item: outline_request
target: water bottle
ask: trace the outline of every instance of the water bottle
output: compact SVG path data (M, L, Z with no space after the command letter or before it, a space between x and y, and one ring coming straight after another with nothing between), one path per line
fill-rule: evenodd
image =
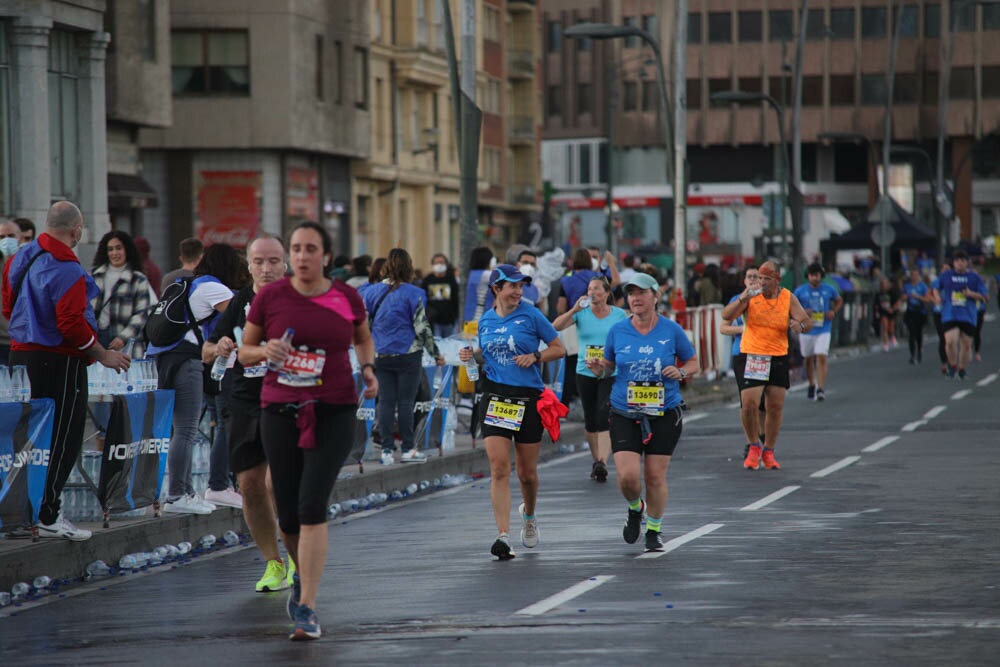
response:
M479 369L476 361L473 355L465 364L466 371L468 378L471 382L477 382L479 379ZM472 347L467 347L470 351L472 351Z
M44 575L40 575L34 579L33 583L34 589L41 590L48 589L53 583L51 578Z
M138 567L137 560L134 554L126 554L120 558L118 564L120 569L125 570L133 570Z
M184 541L177 545L178 555L182 556L187 554L191 552L192 546L190 542Z
M130 338L125 345L122 350L123 354L130 358L131 358L135 342L135 338Z
M31 387L26 365L22 365L17 365L12 367L12 377L11 375L13 394L12 398L14 402L20 402L25 403L31 401Z
M88 564L86 568L86 580L108 577L111 573L111 569L104 560L97 560Z
M453 409L449 409L445 421L445 428L442 440L442 452L451 452L455 450L455 432L458 424L457 415L457 410Z
M175 559L180 555L180 551L176 545L166 544L159 548L164 549L166 553L165 558L171 560Z
M418 485L415 483L410 483L406 488L406 493L409 497L415 495L418 491Z
M748 295L749 297L753 297L762 293L762 289L760 288L755 288L748 291Z
M333 503L328 509L328 519L334 519L338 517L341 512L341 507L339 503Z
M403 495L402 490L396 489L391 492L389 497L393 501L398 501L403 499Z
M0 608L7 606L11 604L12 600L11 594L4 591L0 591Z
M164 555L155 549L150 552L144 552L143 554L149 566L157 566L163 563L164 559Z
M227 368L231 366L231 362L235 362L237 351L234 349L228 356L217 356L211 368L210 375L212 380L217 381L221 381L222 380Z
M0 402L12 402L11 391L12 391L10 374L6 365L0 365Z
M157 560L157 564L161 563L166 560L170 557L170 552L168 548L164 545L165 546L158 546L151 552Z
M584 297L580 300L579 305L579 307L583 309L589 308L591 304L591 299L588 297Z
M20 582L13 585L11 589L11 596L13 601L17 601L25 599L30 594L30 585L24 582Z
M235 531L231 530L226 530L223 536L223 541L226 547L232 547L238 545L240 541L239 535Z
M418 489L422 492L428 490L430 487L430 482L427 480L422 480L419 484Z
M207 550L212 548L216 543L217 540L214 534L206 534L199 539L199 543L202 548Z
M287 328L279 340L290 345L294 336L294 328ZM277 372L280 368L282 364L268 360L267 363L267 370L273 372Z

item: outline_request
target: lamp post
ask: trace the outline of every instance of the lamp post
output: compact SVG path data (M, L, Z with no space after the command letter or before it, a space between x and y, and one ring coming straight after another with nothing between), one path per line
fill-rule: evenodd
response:
M663 58L658 40L648 32L636 26L620 26L604 23L579 23L564 30L563 35L568 38L589 38L595 40L617 39L631 37L637 37L653 50L655 57L667 153L667 175L669 180L673 180L674 224L674 273L675 287L683 287L685 281L686 181L686 123L684 119L683 86L686 80L683 63L674 63L679 70L675 75L675 85L679 86L680 94L675 94L675 114L676 134L682 140L675 142L675 130L670 121L666 78L663 66ZM678 21L678 38L674 41L683 43L679 48L686 48L686 0L680 0L677 5Z
M766 102L775 112L777 119L782 167L782 177L779 181L779 185L786 208L791 211L793 204L790 200L789 191L790 176L791 177L787 143L785 135L784 124L785 112L784 107L771 95L761 92L753 92L733 90L714 93L710 97L710 101L717 103L728 103L737 104ZM801 219L792 214L792 240L791 261L793 276L793 285L801 275ZM789 253L786 229L785 217L783 214L781 223L782 237L782 245L785 253Z

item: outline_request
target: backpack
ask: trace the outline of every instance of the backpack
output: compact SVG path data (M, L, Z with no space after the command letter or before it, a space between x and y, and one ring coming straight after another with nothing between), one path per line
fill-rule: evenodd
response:
M152 344L158 347L166 347L180 342L188 331L193 331L200 347L204 341L200 326L215 317L214 312L202 320L195 320L189 301L190 290L195 277L183 277L168 285L162 294L159 302L154 306L147 319L145 326L146 339Z

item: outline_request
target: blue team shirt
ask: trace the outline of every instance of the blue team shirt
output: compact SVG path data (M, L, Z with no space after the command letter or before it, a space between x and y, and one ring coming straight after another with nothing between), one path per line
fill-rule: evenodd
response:
M977 321L977 301L964 296L963 291L966 287L975 292L986 295L986 285L976 272L971 271L961 274L951 271L945 271L939 277L939 291L942 302L942 322L964 322L975 325Z
M514 361L515 356L537 352L540 342L551 343L558 333L537 307L523 303L505 318L492 309L484 313L478 323L478 340L484 356L486 377L493 382L520 387L529 387L541 390L545 387L542 381L540 365L535 364L527 368L519 368Z
M732 356L736 356L740 354L740 346L742 334L736 334L732 336ZM744 323L741 315L730 322L734 326L743 326ZM733 296L729 302L730 304L738 300L740 295L738 294Z
M804 309L811 310L813 326L809 332L805 332L801 335L820 335L831 331L832 320L825 319L825 313L832 309L832 304L839 296L838 290L827 283L822 283L814 289L808 282L796 288L794 294Z
M662 368L677 364L677 357L684 363L695 355L695 351L683 329L676 322L658 315L658 324L644 337L635 328L630 320L623 320L612 326L608 334L605 346L605 358L615 363L617 372L611 395L611 406L619 410L628 411L627 388L629 382L662 382L664 386L664 407L669 410L682 402L678 381L662 376Z
M925 297L929 292L929 287L922 281L915 284L908 282L902 287L907 298L907 309L917 312L926 313L926 309L925 304L917 297Z
M590 308L585 309L573 315L573 320L576 324L580 352L578 356L576 373L593 378L597 377L586 367L587 349L592 346L604 348L608 334L613 325L620 321L628 319L628 315L623 309L612 306L609 314L602 319L595 316Z
M939 280L936 276L930 283L930 289L940 291L940 284ZM932 306L932 313L940 315L942 311L942 306L935 301Z

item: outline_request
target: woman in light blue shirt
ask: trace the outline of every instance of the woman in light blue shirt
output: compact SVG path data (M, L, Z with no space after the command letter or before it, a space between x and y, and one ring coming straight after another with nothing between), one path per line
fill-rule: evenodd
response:
M628 317L623 309L611 305L612 295L609 281L602 276L593 276L588 283L586 294L578 298L573 307L555 319L553 325L558 332L576 323L580 350L576 366L576 382L584 413L586 438L593 458L590 478L603 483L608 477L607 462L611 448L609 428L609 414L611 389L614 382L613 374L599 378L587 366L588 359L603 359L605 342L609 331L614 324Z

